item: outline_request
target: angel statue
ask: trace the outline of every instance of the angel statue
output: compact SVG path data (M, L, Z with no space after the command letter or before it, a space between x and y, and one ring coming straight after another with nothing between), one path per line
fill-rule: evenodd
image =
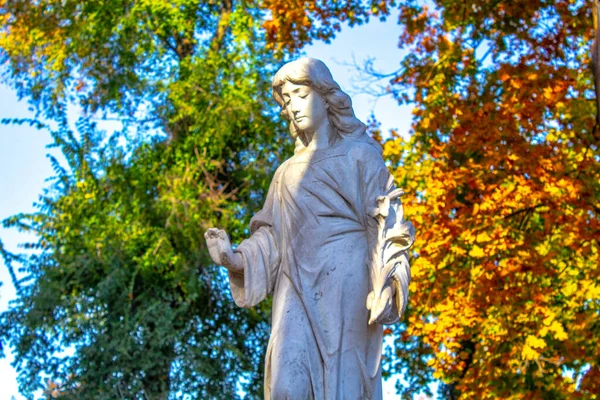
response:
M407 304L410 277L408 251L414 241L414 226L404 219L400 198L403 193L394 187L393 180L384 163L381 146L366 133L366 126L355 117L350 97L342 91L323 62L312 58L303 58L284 65L273 78L272 90L275 100L290 123L290 132L296 143L294 155L279 166L271 183L264 206L250 221L251 236L233 250L225 230L210 228L205 234L210 255L215 263L227 267L233 299L239 307L252 307L272 294L272 327L265 360L265 399L282 400L382 399L381 361L383 325L398 322Z

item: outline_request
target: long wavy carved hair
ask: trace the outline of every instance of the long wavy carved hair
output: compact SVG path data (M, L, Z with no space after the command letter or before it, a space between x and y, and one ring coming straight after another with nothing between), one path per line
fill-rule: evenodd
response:
M281 93L282 87L286 81L299 85L305 85L310 87L323 97L328 106L328 116L334 132L334 137L328 138L331 145L339 138L357 138L365 134L366 125L356 118L352 106L351 98L347 95L333 79L331 72L322 61L312 58L301 58L283 65L274 76L272 86L273 97L282 109L282 115L288 118L285 108L285 102ZM294 124L290 122L290 130L292 137L296 138L298 133Z

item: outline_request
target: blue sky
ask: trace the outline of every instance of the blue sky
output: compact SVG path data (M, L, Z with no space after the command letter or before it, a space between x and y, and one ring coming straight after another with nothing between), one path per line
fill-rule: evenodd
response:
M368 24L345 29L331 44L318 43L305 49L305 55L323 60L329 67L335 79L345 91L351 95L357 117L365 122L373 112L379 121L384 132L395 129L403 136L408 136L411 119L411 108L406 106L400 108L390 96L376 98L361 92L360 88L366 83L352 65L355 61L361 63L368 58L374 58L374 67L383 72L389 72L398 69L402 54L397 47L399 30L394 17L385 22L373 21ZM45 185L45 180L53 174L50 163L46 156L49 150L44 147L52 140L47 132L24 126L0 126L0 221L19 212L28 212L34 210L33 204ZM0 84L0 118L32 117L25 102L19 102L14 91L10 88ZM7 358L0 359L0 400L21 399L18 393L15 370L9 365L13 358L9 354ZM15 291L6 268L0 259L0 312L5 311L10 300L15 298ZM0 227L0 238L8 250L17 251L17 245L32 238ZM393 382L384 383L385 399L395 398L393 386ZM103 128L110 129L110 125Z

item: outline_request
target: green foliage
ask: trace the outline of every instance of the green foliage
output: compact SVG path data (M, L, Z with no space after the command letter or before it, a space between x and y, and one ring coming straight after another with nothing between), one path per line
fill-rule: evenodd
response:
M49 122L47 127L68 165L51 158L56 176L40 198L37 213L16 215L4 221L4 226L34 233L39 239L26 255L1 251L18 289L19 299L0 319L1 344L13 346L22 394L29 395L42 388L48 396L59 395L75 399L126 398L164 399L185 394L194 398L235 398L240 387L252 396L262 394L262 361L268 335L268 304L246 311L232 304L223 272L210 264L202 234L210 226L224 227L236 242L245 235L248 218L260 205L275 165L291 150L270 97L270 78L278 63L268 53L259 27L261 12L254 3L206 3L186 0L169 2L160 1L118 2L107 6L103 1L0 2L2 61L10 65L5 76ZM100 114L122 121L123 131L108 135L92 122ZM65 110L75 103L87 114L70 127ZM38 120L13 122L42 125Z
M20 296L18 305L3 315L2 324L16 348L18 367L22 370L21 381L25 394L40 387L42 374L60 383L65 395L72 389L74 398L95 398L103 392L108 397L137 398L144 395L154 398L177 389L196 394L197 398L218 397L221 392L233 396L241 373L248 373L253 379L253 391L260 390L261 359L267 332L262 309L248 313L234 306L229 299L222 273L207 264L202 232L211 225L235 226L241 232L240 211L231 194L217 187L213 172L222 169L202 156L193 137L178 146L146 143L128 149L118 145L118 134L105 139L92 123L82 120L78 124L79 138L64 125L52 135L69 162L68 170L57 167L55 182L42 197L37 214L12 216L4 224L37 233L41 240L33 246L41 250L24 261L27 282L17 282Z

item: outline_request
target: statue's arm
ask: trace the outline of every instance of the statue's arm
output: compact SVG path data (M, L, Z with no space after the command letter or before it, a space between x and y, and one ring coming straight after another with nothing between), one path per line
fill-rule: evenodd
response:
M392 324L398 321L405 310L408 298L408 287L410 280L410 271L408 251L414 240L414 229L411 223L404 220L403 209L400 198L403 192L395 187L393 178L387 169L381 155L374 151L366 150L363 158L359 160L359 168L362 172L361 182L365 221L370 252L369 265L372 289L366 300L366 306L371 312L370 323Z
M278 237L273 226L278 223L279 213L274 209L281 166L272 181L268 194L263 207L252 219L250 225L251 236L240 243L236 248L232 249L229 241L211 252L208 238L209 251L216 264L223 265L228 269L230 286L233 298L237 305L241 307L251 307L264 299L273 289L280 259Z
M281 174L282 165L277 170L270 185L266 199L262 209L254 215L250 223L250 227L251 237L243 241L238 248L233 249L231 245L230 240L225 230L216 228L209 228L204 234L210 256L215 264L223 266L233 273L244 273L245 261L242 254L242 249L252 247L255 240L252 240L252 236L259 230L268 231L269 236L273 237L272 227L274 218L273 211L273 203L278 184L279 178Z
M404 312L408 301L408 289L410 277L409 250L415 239L415 232L412 223L405 220L403 206L400 198L404 192L399 189L386 190L386 191L377 198L377 206L374 211L374 218L377 223L377 233L372 262L373 297L371 303L371 320L378 323L389 324L397 322Z

